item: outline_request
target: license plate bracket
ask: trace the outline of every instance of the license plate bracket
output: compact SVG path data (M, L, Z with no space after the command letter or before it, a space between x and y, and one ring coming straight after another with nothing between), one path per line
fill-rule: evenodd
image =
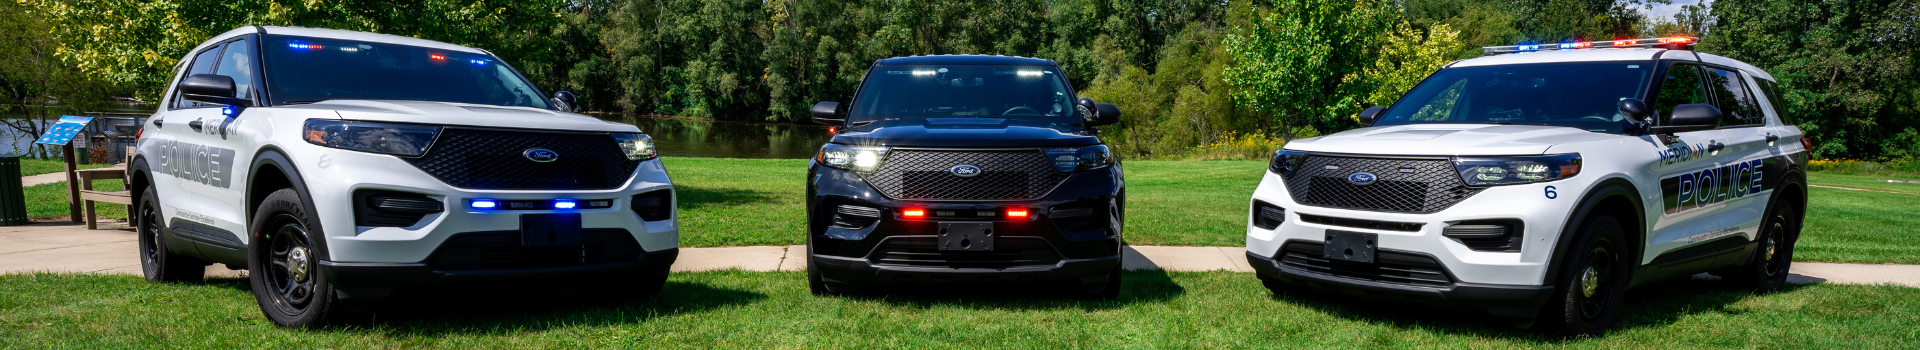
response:
M1377 255L1377 234L1334 230L1327 230L1323 257L1328 259L1364 263L1373 263Z
M994 246L993 223L971 223L961 222L951 223L943 222L937 224L939 249L945 251L992 251Z
M575 245L582 244L582 221L581 214L575 213L553 213L551 214L521 214L520 219L520 229L523 246L542 246Z

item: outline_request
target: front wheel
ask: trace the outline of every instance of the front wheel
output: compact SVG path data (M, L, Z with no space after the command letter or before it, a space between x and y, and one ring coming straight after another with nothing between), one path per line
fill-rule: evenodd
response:
M1543 306L1535 325L1544 331L1576 336L1602 336L1617 319L1623 302L1628 278L1629 261L1622 227L1616 219L1607 214L1595 213L1582 227L1573 245L1561 261L1553 292L1547 304Z
M335 290L325 275L317 272L319 257L314 249L319 232L311 231L310 220L298 195L293 189L282 189L272 193L264 200L254 216L253 235L248 245L248 256L250 283L257 302L266 317L280 326L302 328L319 328L343 313Z

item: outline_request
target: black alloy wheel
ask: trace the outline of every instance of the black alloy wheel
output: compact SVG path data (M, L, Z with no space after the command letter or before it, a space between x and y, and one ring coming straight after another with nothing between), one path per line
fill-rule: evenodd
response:
M163 234L159 200L150 186L143 193L135 216L141 262L144 278L151 282L196 282L204 279L205 267L209 264L205 261L173 253Z
M1630 280L1629 266L1630 260L1623 244L1626 240L1623 227L1613 216L1603 213L1593 213L1583 224L1566 254L1554 281L1554 290L1547 304L1542 306L1533 326L1542 331L1572 336L1603 336L1617 319L1624 302L1626 282Z
M319 232L313 230L299 195L292 189L281 189L270 194L256 210L251 228L254 234L248 244L248 260L250 284L260 309L274 323L285 327L319 328L342 317L344 308L327 276L317 269L323 257L316 248Z

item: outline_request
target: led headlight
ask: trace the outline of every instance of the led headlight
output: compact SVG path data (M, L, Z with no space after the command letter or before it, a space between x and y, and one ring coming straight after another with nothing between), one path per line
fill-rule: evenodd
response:
M424 125L346 121L318 119L309 119L305 124L304 137L308 142L322 146L367 152L411 157L421 155L434 140L441 127Z
M825 145L815 160L830 167L861 172L871 172L877 170L888 150L884 147L852 146L829 143Z
M1282 149L1275 151L1273 159L1270 162L1269 171L1285 176L1290 176L1292 172L1299 168L1306 157L1306 153Z
M648 136L643 134L623 133L611 134L617 142L619 147L629 160L635 161L652 159L657 157L657 152L652 139Z
M1579 173L1581 160L1578 154L1562 154L1560 155L1499 157L1458 157L1453 159L1456 169L1468 185L1483 186L1504 185L1551 181L1571 177Z
M1070 172L1096 169L1113 164L1114 160L1108 147L1101 145L1091 146L1048 148L1042 149L1060 172Z

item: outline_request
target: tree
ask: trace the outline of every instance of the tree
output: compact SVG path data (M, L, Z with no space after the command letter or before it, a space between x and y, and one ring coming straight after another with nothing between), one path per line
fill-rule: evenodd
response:
M36 137L44 132L44 127L62 113L77 113L111 103L110 93L116 92L115 86L93 79L89 75L57 57L61 44L43 34L52 30L41 12L17 2L0 2L0 58L0 82L0 115L19 116L24 118L8 118L0 122L13 132ZM30 144L27 150L16 144L11 151L29 151L41 158L52 156L44 145ZM23 140L31 141L34 137L28 137Z
M1235 102L1253 111L1269 114L1280 123L1282 137L1292 139L1305 126L1321 131L1344 130L1358 125L1349 116L1358 111L1368 93L1355 76L1373 65L1381 42L1394 22L1396 12L1387 2L1370 0L1281 0L1252 23L1228 35L1223 42L1232 58L1232 65L1225 68L1224 79L1237 89L1233 94Z

